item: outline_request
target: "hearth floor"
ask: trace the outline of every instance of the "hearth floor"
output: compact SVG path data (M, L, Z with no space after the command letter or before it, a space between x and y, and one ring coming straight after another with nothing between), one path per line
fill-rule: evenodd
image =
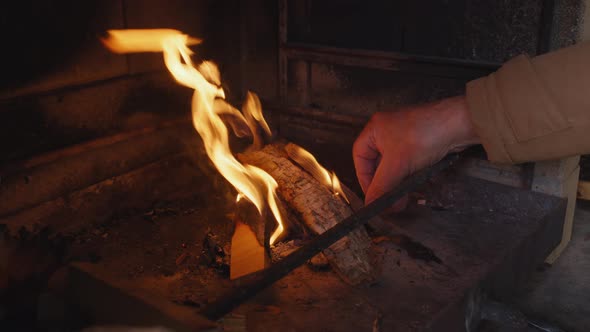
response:
M383 331L426 331L459 326L465 323L464 300L470 291L479 287L490 288L493 293L510 292L528 272L534 268L542 255L529 246L548 247L559 240L559 219L564 210L563 200L463 176L448 174L430 182L421 193L415 195L420 203L412 205L404 214L386 217L372 224L373 245L371 249L375 262L380 268L380 275L374 283L353 287L346 285L331 270L319 271L303 266L235 310L232 317L243 323L249 331L277 330L296 331L372 331L375 325ZM91 266L99 279L128 287L175 305L188 308L196 312L230 290L233 284L227 279L227 254L232 228L226 196L211 199L194 198L159 204L149 211L113 222L80 235L79 250L96 263Z

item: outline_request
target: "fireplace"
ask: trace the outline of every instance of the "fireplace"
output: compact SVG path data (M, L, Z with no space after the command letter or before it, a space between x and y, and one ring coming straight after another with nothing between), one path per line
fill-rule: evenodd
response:
M504 61L520 53L539 54L578 42L583 4L579 1L448 1L426 6L407 1L238 1L223 3L200 1L53 1L31 0L5 6L2 16L7 43L15 49L2 57L8 73L2 85L2 163L0 167L0 324L10 330L66 330L111 326L160 327L172 330L204 330L471 331L526 327L526 317L510 306L510 300L540 263L555 260L568 242L577 174L577 158L513 166L490 164L481 148L448 161L438 174L425 174L421 186L411 181L408 210L392 215L376 209L367 224L349 228L319 248L326 230L366 214L350 155L353 141L372 113L461 94L467 81L493 72ZM198 78L217 93L210 104L194 106L194 88L180 79L160 52L109 51L109 30L152 29L142 32L189 37ZM219 117L227 126L232 161L261 168L279 188L263 187L261 208L244 185L234 183L211 156L212 146L198 126L212 118L194 118L205 108L228 107ZM206 59L217 63L221 80L199 65ZM265 121L256 113L260 104ZM281 217L285 231L277 231Z

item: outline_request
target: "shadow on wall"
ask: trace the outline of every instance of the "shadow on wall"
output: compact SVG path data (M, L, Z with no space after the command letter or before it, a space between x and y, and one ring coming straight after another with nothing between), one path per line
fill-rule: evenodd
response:
M91 39L96 39L96 33L92 31L93 19L103 6L101 1L95 0L78 1L74 0L21 0L17 1L1 1L0 6L0 35L3 45L0 60L3 76L0 82L0 89L23 85L47 73L61 68L81 50L83 45Z

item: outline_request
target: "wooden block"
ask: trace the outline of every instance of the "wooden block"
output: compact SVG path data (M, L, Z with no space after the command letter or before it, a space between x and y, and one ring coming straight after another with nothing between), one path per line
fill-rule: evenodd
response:
M266 208L263 211L263 216L259 213L255 205L246 198L241 198L235 205L234 212L232 220L245 224L246 224L255 235L260 245L264 246L268 245L270 235L267 226L268 212Z
M270 260L264 245L260 244L256 235L248 225L239 221L237 221L231 244L230 271L230 279L233 280L258 271L267 267Z

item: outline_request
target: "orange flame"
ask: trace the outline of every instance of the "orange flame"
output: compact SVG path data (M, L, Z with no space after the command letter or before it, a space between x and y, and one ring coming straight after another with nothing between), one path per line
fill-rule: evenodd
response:
M289 157L309 173L318 181L332 191L333 194L342 197L349 205L350 203L341 186L338 178L334 172L327 171L316 159L310 152L295 144L289 143L285 148Z
M152 29L148 30L138 29L129 29L125 30L108 30L109 37L102 40L105 46L115 53L122 53L155 52L163 52L163 42L169 38L179 38L184 40L185 45L190 46L200 44L201 40L184 34L177 30L171 29Z
M263 118L259 99L253 94L249 94L244 109L244 116L225 101L225 93L221 86L219 70L213 62L206 61L196 66L192 62L191 57L193 53L187 46L201 42L178 31L169 29L156 29L154 30L110 30L108 38L103 39L103 43L115 53L146 52L163 52L165 65L176 80L181 84L194 90L192 101L192 115L193 125L203 140L207 154L217 169L236 189L240 196L244 196L252 202L261 214L267 203L278 224L270 239L271 246L278 239L284 228L278 205L278 199L276 193L277 183L269 174L257 167L241 164L233 155L230 149L228 131L220 115L228 113L245 122L251 130L256 144L260 144L254 124L258 123L268 135L271 131ZM217 101L224 100L223 104Z

